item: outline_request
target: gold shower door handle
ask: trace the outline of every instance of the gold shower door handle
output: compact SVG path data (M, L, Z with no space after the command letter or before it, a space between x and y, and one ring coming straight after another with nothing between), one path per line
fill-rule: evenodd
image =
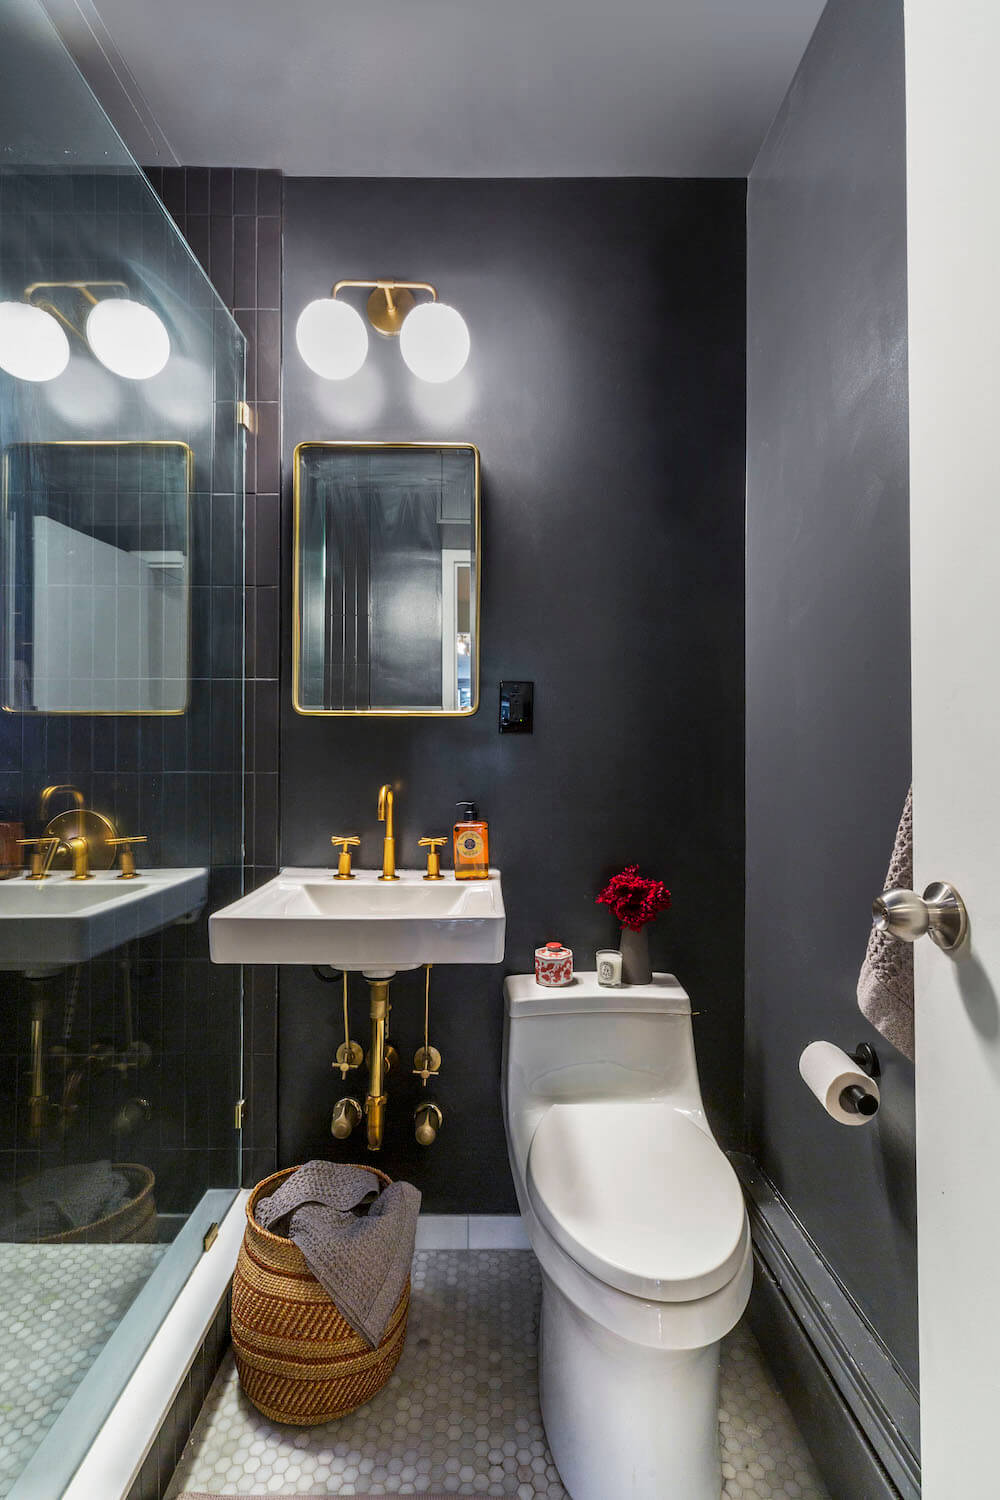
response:
M873 927L898 941L913 942L925 934L943 951L953 951L965 941L969 927L967 909L958 892L946 882L932 882L925 890L922 897L915 892L898 888L889 889L876 898L872 905Z

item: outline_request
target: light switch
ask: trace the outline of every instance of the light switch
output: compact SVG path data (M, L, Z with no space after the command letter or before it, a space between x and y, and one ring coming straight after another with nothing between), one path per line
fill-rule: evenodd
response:
M499 730L500 734L529 734L533 732L533 682L503 680L500 684Z

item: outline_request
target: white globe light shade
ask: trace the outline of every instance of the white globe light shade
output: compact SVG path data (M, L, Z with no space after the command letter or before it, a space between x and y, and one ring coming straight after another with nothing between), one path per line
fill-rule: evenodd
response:
M310 369L325 379L342 380L354 375L364 364L368 350L368 333L361 315L350 304L327 297L314 300L303 309L296 323L296 342L301 356Z
M169 335L158 315L151 309L130 299L109 297L99 302L89 312L85 330L88 343L96 358L113 373L127 379L144 380L156 375L165 367L170 355Z
M67 336L57 320L43 310L23 302L0 301L0 368L18 379L35 382L49 381L60 375L69 363L70 351Z
M400 334L400 348L403 359L411 371L421 379L434 383L443 383L455 377L465 365L470 351L470 336L464 319L453 307L437 302L419 304L405 317Z

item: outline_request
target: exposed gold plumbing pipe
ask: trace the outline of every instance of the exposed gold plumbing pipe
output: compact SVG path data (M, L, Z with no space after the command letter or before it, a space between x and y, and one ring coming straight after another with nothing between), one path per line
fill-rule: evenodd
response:
M43 824L47 823L49 805L53 797L61 793L69 793L77 811L82 812L85 808L85 799L79 789L70 784L49 785L40 793L39 812L40 819Z
M386 1035L390 1007L388 999L389 979L368 979L370 998L371 1038L369 1058L369 1084L365 1104L368 1149L374 1151L380 1149L383 1137L387 1097L385 1089L386 1059Z
M47 1112L48 1100L45 1092L43 1038L44 1020L44 994L39 980L31 980L32 989L30 1033L31 1077L31 1094L29 1100L29 1130L31 1138L36 1140L41 1137Z

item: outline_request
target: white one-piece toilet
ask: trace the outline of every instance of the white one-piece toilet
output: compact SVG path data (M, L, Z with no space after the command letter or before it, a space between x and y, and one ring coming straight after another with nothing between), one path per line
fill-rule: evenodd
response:
M541 988L530 975L511 976L505 983L503 1102L510 1160L523 1221L543 1275L539 1370L542 1413L550 1449L572 1500L719 1500L722 1485L717 1436L719 1343L745 1309L753 1276L749 1227L739 1182L705 1121L693 1045L690 999L671 975L655 975L649 986L599 987L594 973L582 973L564 988Z

